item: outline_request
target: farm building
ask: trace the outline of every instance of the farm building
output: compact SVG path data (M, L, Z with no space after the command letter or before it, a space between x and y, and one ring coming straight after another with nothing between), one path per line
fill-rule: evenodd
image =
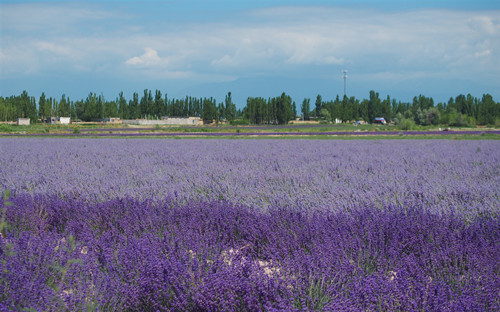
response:
M103 122L105 123L109 123L118 124L122 123L121 119L118 117L110 117L108 118L104 118Z
M59 123L65 125L66 125L70 124L71 120L71 118L69 117L59 117Z
M200 117L189 117L185 118L179 117L162 117L162 121L166 121L168 123L166 124L181 125L199 125L203 124L203 122Z
M144 125L203 125L203 122L200 117L162 117L162 120L148 120L144 119L128 120L123 120L123 124Z
M70 124L71 120L71 118L69 117L49 117L46 119L46 123L49 124L55 125L57 124L61 124L66 125Z
M18 118L17 121L17 125L30 125L30 118Z

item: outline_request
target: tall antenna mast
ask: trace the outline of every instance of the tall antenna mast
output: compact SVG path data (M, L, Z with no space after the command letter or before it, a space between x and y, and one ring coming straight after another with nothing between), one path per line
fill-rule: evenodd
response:
M344 96L346 96L346 86L347 74L347 70L343 70L343 74L344 86Z

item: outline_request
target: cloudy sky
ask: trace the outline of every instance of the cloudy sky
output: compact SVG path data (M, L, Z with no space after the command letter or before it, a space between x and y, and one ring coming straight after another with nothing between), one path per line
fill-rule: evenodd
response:
M370 90L375 90L384 98L388 95L401 101L410 101L416 95L432 96L436 101L446 101L452 96L469 93L480 98L483 93L491 93L496 101L500 101L500 0L427 0L413 1L391 0L345 0L341 1L311 0L213 0L109 1L0 1L0 88L1 96L19 95L23 90L38 98L42 92L57 99L64 93L73 100L84 99L91 91L113 100L121 90L129 100L134 92L142 93L144 89L158 89L172 97L197 96L213 97L222 101L229 90L240 109L250 96L271 97L286 92L299 104L305 98L314 99L318 93L327 101L343 94L342 70L348 70L347 95L367 98Z

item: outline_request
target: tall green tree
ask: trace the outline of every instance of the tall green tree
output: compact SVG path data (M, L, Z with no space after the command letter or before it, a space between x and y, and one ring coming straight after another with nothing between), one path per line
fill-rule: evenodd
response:
M62 94L61 100L59 101L58 110L57 108L58 113L58 117L70 117L71 115L71 107L69 101L69 99L67 99L65 94Z
M315 106L315 114L318 118L319 115L320 110L321 111L323 104L321 95L318 94L316 99Z
M169 116L171 115L170 110L170 108L168 96L165 92L165 99L163 101L163 106L161 115L164 116Z
M230 93L229 91L225 98L225 117L228 122L230 122L234 121L236 112L236 106L232 101L231 91Z
M48 117L48 113L45 111L46 107L46 96L44 92L43 91L39 99L38 108L38 115L40 119L44 120Z
M500 104L494 102L492 96L489 94L484 94L481 100L478 105L478 115L477 120L478 124L484 125L491 124L491 125L495 124L496 118L500 118Z
M340 119L344 122L352 120L352 109L349 104L349 99L346 94L345 96L344 94L341 104L341 115Z
M387 95L387 98L381 102L380 116L386 118L384 119L388 122L392 119L391 106L391 99L389 95Z
M105 101L104 104L104 111L103 116L104 118L111 117L117 117L119 116L118 109L118 102L116 101Z
M310 99L308 98L304 98L304 99L301 106L301 110L302 116L304 120L309 120L310 114Z
M164 105L163 100L162 94L160 90L156 90L155 93L155 97L153 105L152 114L158 118L161 118L162 114L162 110Z
M45 101L45 106L44 110L46 115L46 117L56 117L56 114L55 109L53 103L54 101L51 96L49 99Z
M20 96L13 98L15 110L14 109L15 115L14 119L19 118L31 118L32 122L36 122L37 116L36 101L34 97L29 96L25 89Z
M217 109L215 101L211 98L209 99L204 97L203 102L203 111L202 118L205 124L206 123L212 123L217 117Z
M90 93L85 100L83 104L83 108L80 112L78 108L77 107L77 112L79 116L80 119L84 121L92 121L97 118L98 118L98 99L96 94L94 93Z
M74 104L74 116L71 117L74 119L84 120L85 110L85 102L82 100L77 100ZM48 114L47 117L49 117Z
M189 117L189 98L187 95L182 103L182 117ZM215 103L214 101L215 106L218 106Z
M140 109L140 117L144 118L148 118L148 117L153 115L153 103L154 103L151 91L145 88L143 96L140 101L139 105Z
M118 116L122 119L129 119L130 117L129 111L129 107L127 104L127 102L123 94L123 91L121 91L118 96L117 100L116 101L118 104Z
M225 107L223 102L220 102L217 106L216 122L218 123L225 119Z
M287 124L292 118L292 101L291 97L287 95L286 95L284 91L281 96L277 99L277 118L278 124Z
M101 93L102 94L98 96L97 101L96 110L96 114L95 119L100 120L101 120L105 117L104 116L105 96Z
M129 115L131 119L136 119L140 118L140 117L139 96L137 92L135 92L134 91L132 100L129 101Z
M326 107L325 108L330 113L327 115L323 113L327 121L333 120L334 121L337 119L342 120L343 111L342 110L342 103L340 100L339 95L337 95L335 100L332 102L327 103Z
M382 113L381 105L381 101L379 97L379 93L372 90L370 93L369 99L367 105L367 110L366 110L368 122L373 122L376 117L380 117Z

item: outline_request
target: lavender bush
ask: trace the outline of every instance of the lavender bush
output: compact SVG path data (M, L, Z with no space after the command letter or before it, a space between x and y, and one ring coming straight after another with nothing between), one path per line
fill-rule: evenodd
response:
M0 190L9 189L12 194L57 195L63 198L83 198L90 201L129 197L141 200L171 197L180 202L222 200L263 210L271 206L279 206L306 211L311 210L348 211L358 207L411 204L418 204L435 213L458 213L472 217L480 213L497 213L500 205L500 143L495 141L412 141L408 140L386 141L244 140L207 140L63 139L0 139Z
M494 141L259 141L172 140L0 139L0 189L10 189L10 196L0 203L3 222L0 241L0 310L72 311L76 310L125 311L500 311L500 221L498 217L500 184L500 144Z
M30 308L41 310L83 310L90 307L102 310L154 311L158 310L227 311L285 310L380 311L490 311L499 309L500 269L500 221L493 218L479 218L470 223L450 215L436 216L416 206L402 208L388 206L382 211L371 206L346 213L316 212L310 215L281 208L270 208L267 213L256 212L244 207L223 202L178 204L173 200L139 202L133 199L118 199L91 204L77 200L63 200L56 196L48 197L23 195L14 198L7 217L12 226L6 239L2 239L1 254L3 266L0 286L3 310Z

